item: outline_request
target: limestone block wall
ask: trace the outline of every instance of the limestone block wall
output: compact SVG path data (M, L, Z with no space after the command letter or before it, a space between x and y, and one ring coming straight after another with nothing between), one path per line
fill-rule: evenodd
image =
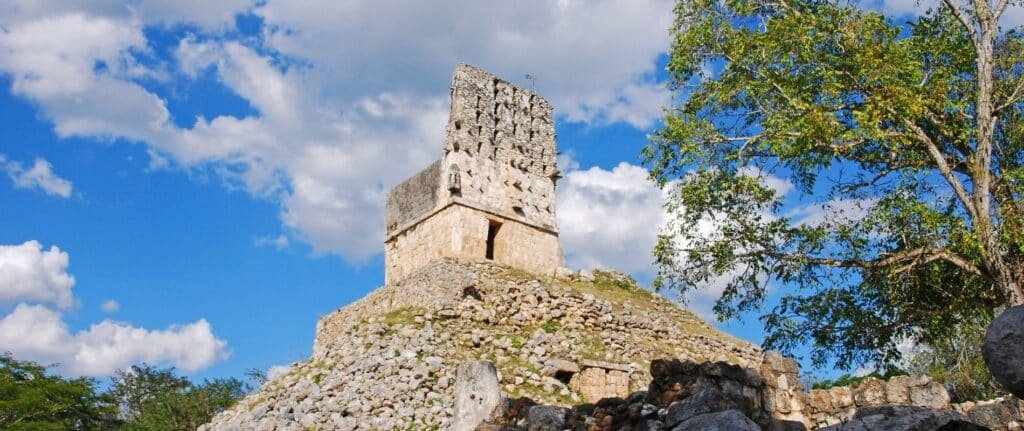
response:
M460 185L454 196L498 214L549 230L555 231L555 182L557 178L555 133L551 106L546 100L529 91L502 80L487 72L467 65L459 65L453 76L451 91L451 112L446 130L442 167L449 170L447 177L452 179L451 172L457 168Z
M628 366L593 360L584 360L582 370L573 375L569 383L570 388L581 395L585 401L595 403L605 398L615 397L626 398L630 393L630 375L634 372Z
M780 424L806 424L807 421L804 414L804 394L802 385L799 379L799 367L795 360L782 356L779 352L767 351L764 355L760 370L764 383L762 395L764 409L769 413L775 425L772 429L787 429Z
M912 378L908 376L895 376L888 380L868 378L851 387L838 387L827 389L812 389L807 396L807 415L811 425L822 426L833 425L849 420L859 408L889 404L922 406L937 409L945 409L950 407L950 399L946 390L942 384L931 381L926 375Z
M416 268L441 256L482 259L488 228L482 214L502 219L503 229L499 231L495 261L532 272L549 274L562 263L555 219L555 184L558 178L553 113L549 103L534 93L502 80L487 72L467 65L459 65L454 73L451 88L451 109L441 159L394 188L388 193L386 231L386 279L393 282ZM445 212L455 204L479 210L480 215L456 214ZM440 216L448 217L444 220L430 220Z
M406 275L442 257L449 257L471 260L484 260L486 256L489 225L495 222L500 223L494 242L493 261L534 273L550 275L564 263L556 233L542 230L521 222L460 204L452 204L431 215L422 221L390 238L385 245L386 283L392 283L402 279Z
M441 161L436 161L431 165L390 190L387 196L386 207L386 231L390 234L411 224L428 215L436 209L441 202Z
M786 425L801 424L807 429L819 429L851 421L858 409L886 405L913 405L938 410L956 410L972 421L994 430L1015 430L1024 425L1024 402L1013 397L1007 397L976 403L951 404L949 395L943 385L924 376L896 376L886 380L867 378L855 385L825 389L814 389L805 393L798 379L799 369L795 360L770 351L765 353L760 373L764 381L762 396L764 409L772 418L772 429L794 429Z

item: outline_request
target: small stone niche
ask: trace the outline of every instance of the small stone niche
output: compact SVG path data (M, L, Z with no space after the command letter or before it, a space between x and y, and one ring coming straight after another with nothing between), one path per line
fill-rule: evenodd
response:
M570 380L569 385L572 390L582 395L586 402L596 402L603 398L615 397L624 398L630 394L629 382L632 369L626 365L600 361L586 360L582 364L581 371L573 375Z

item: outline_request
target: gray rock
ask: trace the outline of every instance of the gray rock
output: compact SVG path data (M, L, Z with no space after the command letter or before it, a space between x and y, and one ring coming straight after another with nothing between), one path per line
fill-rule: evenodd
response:
M550 359L545 362L545 366L553 368L557 372L572 373L572 374L580 372L580 367L574 362L569 360L554 358L556 359Z
M566 280L570 280L574 273L571 269L564 267L558 267L555 271L555 277L559 279Z
M528 431L561 431L565 426L565 419L566 409L560 407L540 405L529 407L527 417Z
M706 387L699 390L696 394L681 401L672 403L668 408L665 421L666 426L671 427L676 425L698 415L742 408L746 407L744 400L740 397L725 393L714 387Z
M1024 399L1024 304L1007 309L994 319L988 328L983 346L983 355L990 371L995 379L1011 393Z
M926 376L921 376L914 380L914 385L909 388L910 401L912 405L920 406L935 409L944 409L949 407L950 398L948 392L942 384L932 381Z
M761 431L761 429L757 424L737 410L727 410L722 412L702 414L692 417L677 425L672 431Z
M646 428L640 428L646 431L661 431L665 429L664 425L661 421L655 420L648 420L642 425Z
M496 407L501 401L502 397L495 365L488 361L477 361L463 364L458 367L455 385L455 405L453 421L451 429L455 431L468 431L473 430L483 421L489 418Z
M949 410L936 410L918 406L885 405L859 409L852 419L848 422L824 428L821 431L933 431L937 430L948 431L982 431L988 429L971 423L960 413Z
M593 282L595 278L592 270L580 270L578 274L579 279L585 282Z

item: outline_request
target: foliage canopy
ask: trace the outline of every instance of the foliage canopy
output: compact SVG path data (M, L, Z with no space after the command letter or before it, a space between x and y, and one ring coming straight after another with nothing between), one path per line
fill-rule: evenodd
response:
M173 368L162 369L143 364L120 371L111 379L109 390L101 391L95 379L83 378L69 379L46 372L48 368L29 361L18 361L9 354L0 355L0 429L13 429L33 431L68 430L193 430L244 396L250 387L235 378L207 380L198 385L176 374Z
M715 309L721 319L763 307L769 282L786 288L780 303L763 314L768 348L788 350L810 342L815 363L835 360L841 366L871 362L894 363L899 357L897 342L909 338L930 344L956 337L957 327L989 321L996 309L1024 300L1024 51L1022 32L999 28L999 16L1017 0L976 0L969 8L950 0L908 22L898 22L841 0L680 0L675 7L676 20L668 68L677 101L641 155L655 180L672 190L668 208L674 216L662 234L654 252L659 271L655 286L685 291L715 283L724 289ZM784 202L803 209L783 212Z

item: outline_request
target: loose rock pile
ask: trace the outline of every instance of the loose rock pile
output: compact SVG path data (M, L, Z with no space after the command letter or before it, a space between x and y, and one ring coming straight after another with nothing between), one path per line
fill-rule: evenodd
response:
M540 405L527 398L506 399L478 429L484 431L616 431L620 430L643 431L736 430L743 431L816 429L826 431L951 431L1019 430L1023 405L1020 400L1007 398L985 403L983 409L975 404L950 406L931 399L916 400L927 405L908 405L911 399L902 399L902 404L880 404L853 409L848 417L833 425L823 427L785 418L772 403L779 393L767 383L772 373L764 373L774 359L768 359L760 371L720 362L699 364L675 360L655 361L651 367L652 380L648 390L635 392L625 398L606 398L597 402L568 407ZM874 390L880 379L856 389L858 396ZM895 384L913 387L914 383L900 380ZM930 382L916 382L930 388Z
M759 364L762 352L755 346L719 332L692 314L640 288L625 275L600 271L577 273L562 279L545 279L493 264L441 260L396 284L383 287L359 301L320 319L313 355L308 361L294 364L287 373L272 380L232 408L216 416L203 430L410 429L449 429L454 416L454 370L467 360L486 359L495 364L502 389L511 396L526 396L542 402L565 405L596 400L601 396L624 396L647 385L651 360L673 356L698 361L716 360L747 365Z
M500 415L482 429L660 430L737 429L918 430L912 424L976 422L996 431L1023 430L1024 403L1013 397L981 403L950 405L941 386L921 378L897 378L886 382L868 379L856 386L804 393L795 361L721 333L678 306L636 286L626 275L599 271L562 274L558 279L544 279L494 264L441 260L394 284L379 289L363 299L322 318L318 324L313 354L218 416L199 430L312 430L471 429L494 399ZM455 401L468 399L479 404L474 414L458 408ZM464 365L483 359L494 365L470 367ZM490 388L486 398L476 393L481 387ZM891 404L919 404L921 408ZM465 375L477 375L467 383Z
M762 406L762 378L756 370L722 362L697 364L693 362L658 360L651 364L652 379L648 390L635 392L624 398L606 398L592 404L583 404L571 408L539 405L526 398L507 400L494 417L478 429L487 431L550 430L660 430L667 429L690 430L720 429L758 431L771 425L772 420Z

